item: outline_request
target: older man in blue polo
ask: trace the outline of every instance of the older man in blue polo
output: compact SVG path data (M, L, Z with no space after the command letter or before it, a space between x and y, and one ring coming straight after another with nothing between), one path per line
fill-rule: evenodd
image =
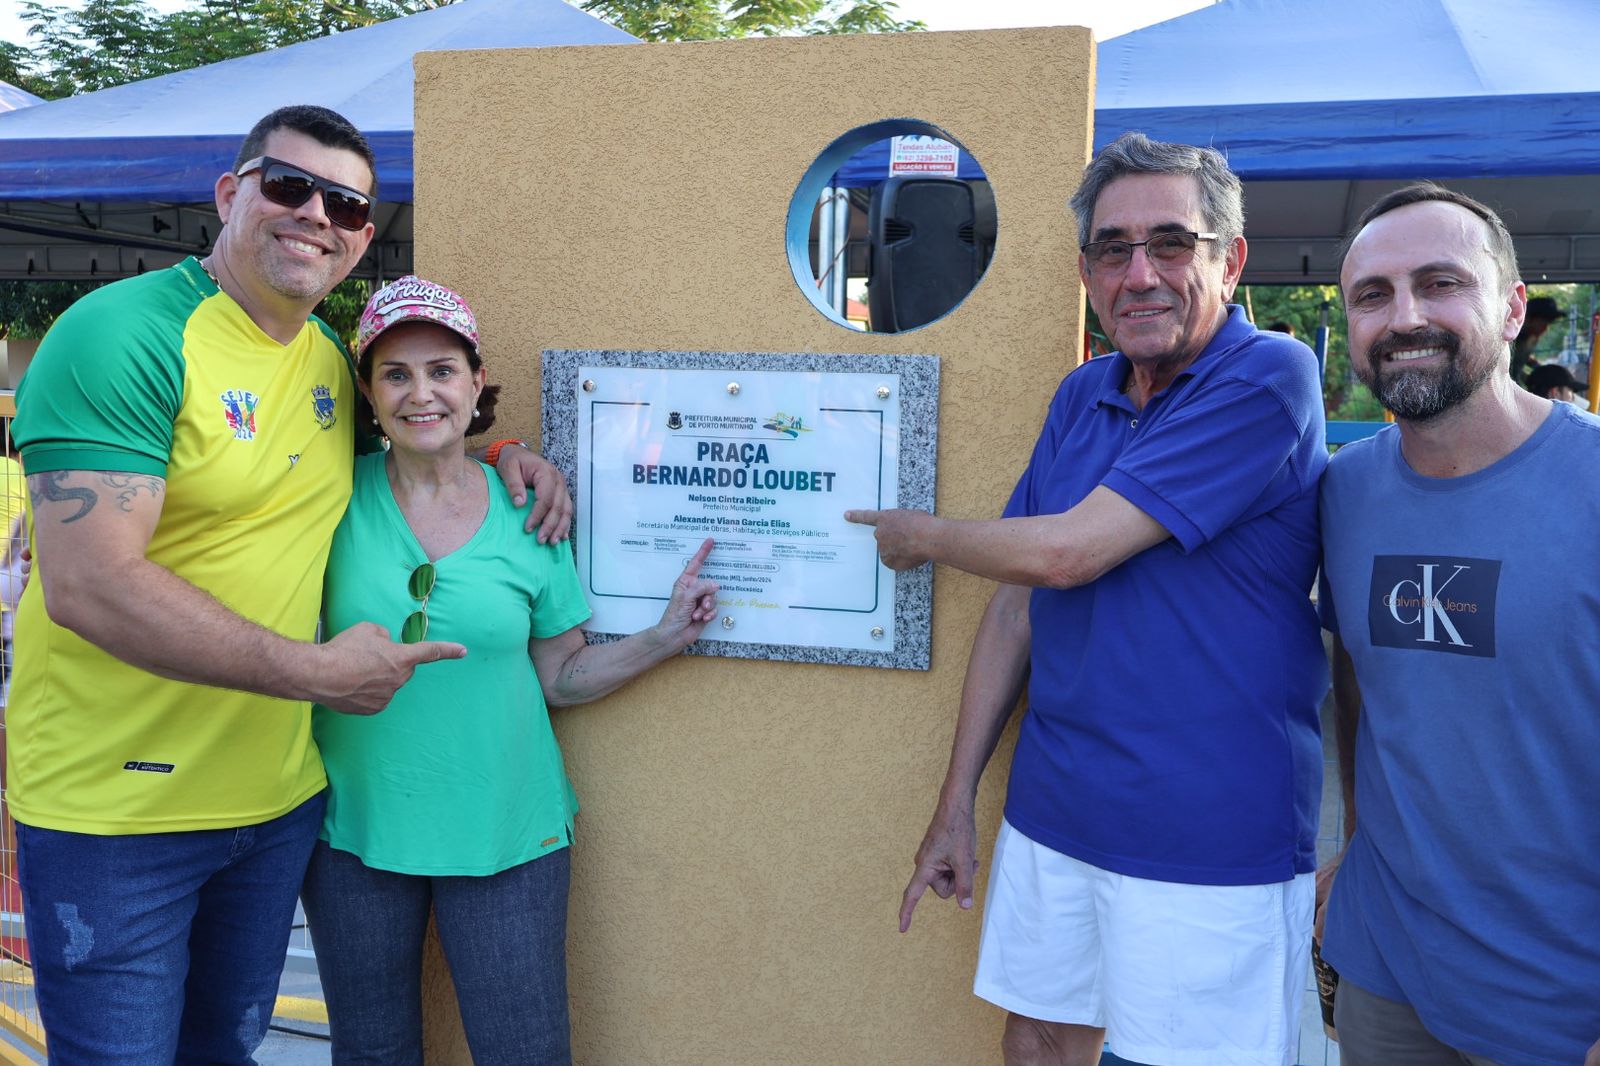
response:
M989 882L974 992L1008 1011L1002 1046L1007 1066L1093 1066L1107 1041L1118 1056L1165 1066L1287 1066L1294 1061L1313 907L1314 835L1321 776L1318 706L1327 686L1327 666L1309 593L1317 569L1317 482L1327 462L1318 371L1311 350L1285 335L1257 330L1230 300L1246 260L1241 184L1216 151L1150 141L1136 132L1107 147L1089 166L1072 203L1080 229L1080 275L1115 351L1072 372L1057 390L1033 455L1000 520L959 522L915 511L853 512L847 517L874 525L884 563L899 570L932 560L1000 581L974 638L948 772L901 905L903 931L926 888L971 907L976 859L974 799L979 778L1025 685L1028 693Z

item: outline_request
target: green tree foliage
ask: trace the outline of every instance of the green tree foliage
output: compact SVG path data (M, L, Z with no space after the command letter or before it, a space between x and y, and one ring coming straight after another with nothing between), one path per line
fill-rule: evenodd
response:
M1382 407L1366 388L1356 379L1351 365L1343 306L1338 288L1333 285L1255 285L1247 288L1256 326L1270 328L1279 322L1291 325L1297 338L1314 347L1316 332L1325 308L1330 331L1323 382L1325 408L1330 419L1371 421L1382 419ZM1243 301L1245 292L1242 288L1237 298Z
M36 95L43 95L39 90L40 86L32 72L33 58L30 52L23 46L6 41L0 41L0 80L11 84Z
M24 5L23 18L30 25L28 45L0 41L0 79L50 100L251 54L437 7L453 0L198 0L192 6L164 15L138 0L90 0L77 9L31 1ZM38 338L73 301L102 283L87 282L0 281L0 335ZM330 294L317 311L340 335L353 336L359 313L371 289L366 281L347 281Z
M1385 417L1381 403L1355 378L1348 349L1344 309L1337 286L1252 286L1249 290L1257 325L1266 328L1281 320L1292 324L1298 337L1312 345L1321 302L1328 301L1328 319L1331 331L1324 378L1324 398L1329 419L1375 421ZM1574 346L1580 363L1591 340L1586 327L1588 316L1600 302L1600 286L1565 284L1529 285L1528 297L1543 296L1553 298L1570 316L1550 329L1535 348L1535 355L1542 360L1556 359L1568 346Z
M11 337L22 339L42 337L54 320L79 298L107 282L47 281L0 281L0 339ZM371 283L363 279L349 279L337 286L316 308L315 313L342 337L353 342L360 314L371 293Z
M0 282L0 337L33 338L41 337L56 317L81 296L105 283L99 282L28 281Z
M189 6L164 15L140 0L89 0L77 8L26 0L21 16L29 26L27 43L0 41L0 79L47 99L56 99L243 56L446 5L455 0L192 0ZM925 29L921 22L898 20L894 0L588 0L582 5L594 14L645 40L668 41L802 34L909 31ZM8 328L17 336L40 336L59 313L98 283L0 281L0 336ZM340 335L351 336L370 286L364 281L348 281L334 291L317 311Z
M37 0L25 0L21 17L29 26L27 43L0 43L0 77L50 100L183 70L360 27L439 6L453 0L194 0L192 5L164 15L140 0L89 0L78 8L51 5Z
M920 21L898 19L895 0L677 0L583 0L583 9L642 39L654 41L682 41L799 34L868 33L912 31L926 29Z
M364 26L448 4L455 0L200 0L164 15L141 0L89 0L77 8L24 0L21 17L28 25L27 42L0 42L0 78L50 100L187 69ZM924 29L922 22L897 19L894 0L588 0L582 7L645 40L672 41L792 34L888 32Z
M314 313L341 337L353 350L360 315L372 293L372 282L362 279L347 279L332 290L317 307Z
M1330 330L1323 384L1325 408L1329 418L1343 420L1380 420L1383 408L1353 374L1349 357L1343 309L1338 288L1332 285L1254 285L1240 288L1235 295L1235 302L1248 305L1253 312L1253 321L1260 328L1267 329L1282 324L1288 325L1299 340L1314 348L1317 329L1325 306ZM1091 308L1087 325L1096 354L1102 354L1112 348Z

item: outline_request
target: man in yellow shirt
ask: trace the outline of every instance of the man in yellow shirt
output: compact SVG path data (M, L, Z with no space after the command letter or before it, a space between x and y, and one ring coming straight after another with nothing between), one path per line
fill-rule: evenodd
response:
M326 108L298 106L264 117L214 189L223 229L210 256L111 285L80 300L49 332L20 388L15 432L28 476L37 571L20 604L8 752L11 809L18 824L19 862L39 1003L54 1063L249 1063L270 1022L300 878L323 815L325 776L308 726L311 701L353 714L376 714L418 665L466 653L458 644L400 644L367 622L314 644L325 559L350 493L355 448L372 443L354 422L356 389L346 350L311 310L359 261L373 235L374 157L359 131ZM540 500L565 497L546 481Z

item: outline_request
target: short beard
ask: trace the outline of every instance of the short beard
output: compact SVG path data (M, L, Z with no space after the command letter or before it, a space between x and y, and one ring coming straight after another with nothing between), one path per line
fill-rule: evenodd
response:
M1368 366L1372 376L1363 382L1381 404L1398 418L1415 422L1426 422L1464 402L1489 378L1495 367L1495 360L1484 360L1471 376L1464 372L1459 356L1461 339L1449 331L1436 329L1402 336L1391 334L1372 345L1368 352ZM1403 347L1409 349L1420 347L1439 347L1445 349L1447 361L1442 370L1412 370L1389 367L1383 357Z
M310 277L274 270L264 264L261 273L261 281L276 293L291 300L317 302L323 300L340 279L335 279L330 285L328 276L333 271L329 268L308 272Z

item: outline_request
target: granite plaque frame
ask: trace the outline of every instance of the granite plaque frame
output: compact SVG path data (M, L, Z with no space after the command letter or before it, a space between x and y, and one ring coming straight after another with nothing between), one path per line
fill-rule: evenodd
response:
M845 508L934 507L940 361L932 356L573 350L543 352L543 450L568 478L578 508L574 544L585 593L595 613L591 640L614 639L655 622L681 564L708 535L720 540L704 570L721 582L720 617L688 651L692 654L927 670L930 663L932 566L895 574L878 563L870 529L842 522Z

